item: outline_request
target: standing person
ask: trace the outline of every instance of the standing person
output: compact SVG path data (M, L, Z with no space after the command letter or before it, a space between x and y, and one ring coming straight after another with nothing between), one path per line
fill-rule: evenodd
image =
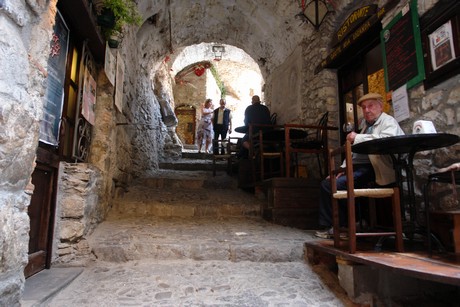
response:
M226 101L222 98L219 103L220 103L220 107L214 110L213 121L214 138L213 149L214 154L219 154L218 149L218 141L220 135L222 142L226 139L227 132L230 134L232 130L232 117L230 109L226 108ZM226 154L223 145L221 149L221 154Z
M361 129L359 134L355 132L351 132L346 136L347 140L354 144L375 139L405 134L396 120L391 116L383 112L383 97L379 94L373 93L369 93L358 99L358 105L362 108L364 119L361 124ZM380 186L385 186L395 182L395 174L392 163L391 157L387 155L373 155L357 154L353 153L352 162L353 160L354 182L356 188L365 188L369 182L375 182ZM319 213L319 225L326 229L323 231L317 231L315 235L322 238L330 238L333 232L332 227L332 208L330 179L328 177L321 182ZM346 190L346 177L342 174L337 174L337 190ZM341 209L346 208L345 204L341 204ZM342 226L346 224L346 221L341 221Z
M212 105L212 99L206 99L201 111L201 119L199 124L197 136L199 149L199 153L201 153L203 143L205 143L205 152L209 154L211 150L210 146L211 146L213 130L212 125L212 118L213 114Z
M251 105L246 108L245 113L244 123L247 128L250 124L254 124L271 125L271 121L270 112L267 106L261 104L260 98L257 94L252 97ZM247 133L242 139L242 145L240 153L240 157L247 157L250 145L249 140L249 134ZM252 133L256 133L261 129L257 129Z

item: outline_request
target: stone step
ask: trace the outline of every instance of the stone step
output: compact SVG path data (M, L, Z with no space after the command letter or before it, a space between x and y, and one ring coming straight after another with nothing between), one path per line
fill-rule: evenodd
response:
M169 186L157 185L156 181L152 179L147 180L147 183L143 185L136 185L129 188L127 193L120 197L114 200L110 214L117 216L141 217L146 216L190 217L197 216L195 217L211 216L215 217L224 216L256 216L260 215L260 209L264 200L257 198L252 194L235 189L236 182L222 178L219 180L212 181L205 180L202 182L192 180L172 182ZM151 184L153 180L156 184Z
M121 262L144 259L169 260L181 260L185 259L202 260L217 260L238 262L242 261L265 262L285 262L302 261L303 253L303 242L313 239L312 232L271 224L258 217L248 218L231 218L227 217L213 218L165 218L159 217L137 218L121 217L117 218L111 218L101 223L88 240L91 248L98 260L114 262Z
M134 189L134 187L155 188L202 188L233 189L237 189L237 183L236 174L229 175L225 172L216 172L216 176L213 175L212 171L192 170L177 170L161 169L156 172L155 177L145 178L137 178L131 185L130 191Z
M260 215L260 210L264 201L263 197L256 198L253 194L238 190L236 177L228 176L224 171L213 176L212 172L200 171L179 171L159 170L154 178L140 178L133 182L124 194L114 199L110 214L116 216L136 217L151 216L173 217L234 216L232 217L255 216Z
M212 157L209 158L201 159L183 158L178 160L172 161L164 161L159 163L159 168L165 170L178 170L201 171L207 171L212 172L214 167ZM227 161L223 160L216 160L216 171L227 171Z
M186 159L201 160L212 160L213 155L212 154L204 153L199 153L196 151L183 151L182 154L182 159Z

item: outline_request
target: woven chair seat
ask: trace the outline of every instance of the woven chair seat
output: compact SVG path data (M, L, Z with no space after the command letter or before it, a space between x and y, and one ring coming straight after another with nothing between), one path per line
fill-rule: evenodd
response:
M368 188L364 189L353 189L355 197L367 197L380 198L384 198L392 196L394 193L394 189L392 188ZM334 199L346 199L348 195L346 190L340 190L333 194Z

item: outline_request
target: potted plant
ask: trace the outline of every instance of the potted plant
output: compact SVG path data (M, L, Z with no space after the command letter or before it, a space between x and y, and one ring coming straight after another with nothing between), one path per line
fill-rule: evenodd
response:
M112 29L105 34L108 44L110 48L118 48L118 47L120 43L123 38L123 34L122 32L115 29Z
M140 25L142 18L138 12L136 4L134 0L92 0L97 13L98 24L101 26L104 37L108 40L114 35L118 36L120 39L124 25L128 24L135 25Z

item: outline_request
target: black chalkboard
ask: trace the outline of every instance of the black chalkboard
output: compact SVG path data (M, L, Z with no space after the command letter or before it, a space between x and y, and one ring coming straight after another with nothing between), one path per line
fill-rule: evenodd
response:
M383 56L385 72L386 88L387 91L395 90L405 84L409 88L424 80L424 70L422 48L418 20L416 1L411 1L410 9L400 12L381 32L381 38L383 49Z

